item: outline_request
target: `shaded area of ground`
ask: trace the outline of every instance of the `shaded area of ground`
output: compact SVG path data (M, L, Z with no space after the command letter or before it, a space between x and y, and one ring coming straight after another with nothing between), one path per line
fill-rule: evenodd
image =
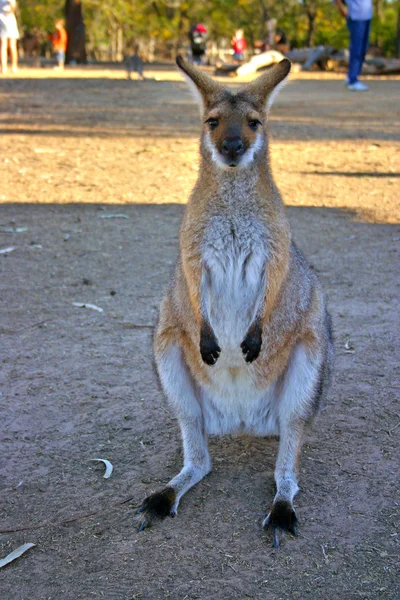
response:
M399 528L398 479L400 418L397 400L399 383L396 371L399 232L395 162L399 147L393 127L384 142L370 133L363 139L363 116L354 117L360 135L321 139L310 118L307 136L298 139L285 119L284 110L302 120L312 108L321 121L330 109L315 91L316 80L303 80L284 91L272 117L272 162L287 203L295 239L318 271L327 292L335 326L337 357L336 376L329 400L305 445L301 463L301 492L295 501L300 523L298 539L287 539L276 554L260 527L274 494L273 475L277 441L247 438L211 440L214 472L184 498L178 515L139 535L134 528L134 506L178 471L182 460L177 424L165 404L153 370L151 340L159 302L177 253L177 234L185 200L196 175L196 109L177 82L159 82L163 90L156 99L144 83L122 89L106 78L93 96L90 81L62 78L49 82L28 78L2 81L2 104L9 107L23 85L31 99L40 84L56 86L57 94L44 94L36 116L21 116L23 128L38 127L35 135L2 134L0 248L15 247L9 254L0 254L2 375L0 391L2 456L0 530L28 529L0 534L0 557L26 541L38 546L0 573L1 596L14 600L60 598L67 600L108 599L116 600L285 598L393 600L399 596ZM86 133L80 137L43 134L47 123L66 125L62 107L70 93L106 111L109 120L103 137ZM146 112L149 102L175 131L173 137L135 137L136 124L127 121L127 136L118 136L118 109L113 120L112 106L128 104L135 93L136 110L155 127L154 118ZM102 479L102 468L89 460L98 457L109 458L116 468L110 480ZM345 93L335 80L335 91L356 115L359 99ZM397 81L377 82L384 105ZM70 128L86 128L84 111L71 116ZM102 313L73 306L73 302L91 303L103 309ZM379 112L367 96L364 110ZM63 101L54 109L54 97ZM180 101L188 104L185 116Z

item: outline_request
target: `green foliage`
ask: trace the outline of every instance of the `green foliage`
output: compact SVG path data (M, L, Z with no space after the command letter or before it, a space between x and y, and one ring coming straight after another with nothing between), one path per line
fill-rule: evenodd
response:
M64 17L64 0L42 0L39 2L36 0L22 0L18 2L20 18L21 23L24 30L31 30L35 28L41 29L50 32L54 30L54 23L55 19Z
M322 44L342 48L348 46L348 34L345 22L331 0L257 0L190 0L82 0L88 40L93 47L107 46L116 30L122 29L125 43L129 45L138 37L155 38L159 41L177 47L186 41L190 26L197 22L204 22L209 30L211 39L231 38L236 28L243 28L250 48L256 41L266 39L266 18L276 18L279 26L285 31L293 47L305 46L309 37L310 15L315 15L314 45ZM371 42L379 45L386 54L393 55L395 48L396 29L400 0L374 0L375 16L372 23ZM64 0L19 0L22 27L27 30L35 27L48 31L53 29L54 20L64 15Z
M400 0L396 2L386 2L384 8L381 19L378 19L375 15L372 21L371 42L379 46L387 56L394 56L395 50L396 36L395 34L400 11Z

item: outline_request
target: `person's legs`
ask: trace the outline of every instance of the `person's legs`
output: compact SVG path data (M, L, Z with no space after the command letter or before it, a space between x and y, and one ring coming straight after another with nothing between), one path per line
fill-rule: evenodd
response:
M367 21L363 21L364 25L363 39L362 50L362 54L360 70L361 70L363 62L364 62L366 54L368 50L369 44L369 38L371 21L369 20Z
M54 68L57 70L62 70L64 69L65 57L65 52L58 50L56 53L57 67Z
M61 71L62 70L64 69L65 57L65 52L63 51L59 51L58 58L58 65Z
M3 37L1 38L0 39L1 49L0 54L1 52L1 72L4 73L7 71L7 52L8 42L7 38Z
M366 28L366 24L369 24L369 21L361 21L353 20L349 18L347 24L350 34L350 53L348 75L349 84L353 84L358 80L358 76L361 71L362 63L364 59L365 35Z
M17 44L17 40L15 39L9 39L9 46L10 50L11 60L12 71L15 72L18 70L18 59Z

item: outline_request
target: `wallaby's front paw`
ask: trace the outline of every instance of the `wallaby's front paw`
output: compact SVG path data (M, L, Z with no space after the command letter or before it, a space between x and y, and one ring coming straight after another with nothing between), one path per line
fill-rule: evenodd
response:
M171 487L166 487L164 489L149 496L144 500L142 506L137 510L138 530L140 532L151 525L154 520L163 520L166 516L176 517L176 512L175 507L176 495L175 490Z
M280 537L280 532L289 532L296 537L297 533L297 517L292 504L287 500L276 500L273 505L270 512L263 522L263 528L271 530L273 537L273 545L275 549L279 549Z
M262 344L262 335L260 326L255 326L250 329L247 334L240 346L244 355L246 362L250 363L254 361L258 356L260 352Z
M217 361L221 351L214 334L210 329L204 327L201 329L200 340L200 351L202 359L206 364L210 365L214 365Z

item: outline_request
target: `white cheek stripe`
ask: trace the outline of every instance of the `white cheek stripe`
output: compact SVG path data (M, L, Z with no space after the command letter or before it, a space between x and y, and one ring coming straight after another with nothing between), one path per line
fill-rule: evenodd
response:
M262 148L263 142L263 138L262 134L258 133L255 141L253 145L247 150L238 166L243 167L249 166L254 159L257 152Z
M226 169L230 168L223 162L222 158L217 150L213 144L211 140L209 132L207 131L204 135L204 140L206 149L210 152L212 160L212 161L220 167Z

